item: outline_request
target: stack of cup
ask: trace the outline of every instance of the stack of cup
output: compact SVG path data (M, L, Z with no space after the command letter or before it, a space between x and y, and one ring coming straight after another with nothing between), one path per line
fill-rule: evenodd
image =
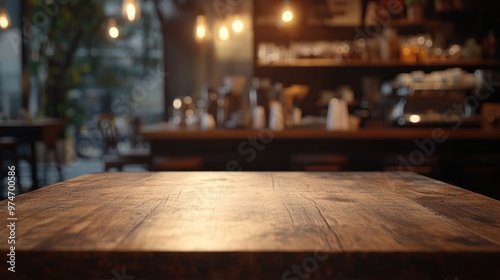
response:
M272 102L270 109L270 120L269 127L274 131L280 131L284 130L285 126L284 116L283 107L281 103L279 102Z
M335 98L330 100L329 105L326 126L327 130L331 131L334 130L348 130L350 127L350 122L347 104L344 100Z
M266 124L265 108L262 106L257 106L253 109L252 114L252 125L253 129L261 129L265 128Z

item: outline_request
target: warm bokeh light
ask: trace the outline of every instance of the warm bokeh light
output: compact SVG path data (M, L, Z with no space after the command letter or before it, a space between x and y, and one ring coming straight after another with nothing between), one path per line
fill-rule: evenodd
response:
M222 25L219 29L219 38L224 41L228 40L229 38L229 29L224 25Z
M8 28L10 24L8 18L1 16L0 17L0 27L5 30L6 29Z
M415 123L419 123L421 121L421 117L418 115L411 115L410 118L410 122Z
M204 39L206 35L206 27L202 25L201 25L199 26L198 26L196 31L196 35L198 39Z
M286 8L283 13L282 16L282 21L286 23L288 23L292 21L294 17L293 12L288 8Z
M174 98L173 105L174 109L180 109L182 105L182 101L178 98L176 98L175 100Z
M206 19L205 18L202 14L197 17L195 35L197 40L200 41L205 39L207 35Z
M136 16L136 11L135 7L131 4L128 4L126 8L127 12L127 19L130 21L134 21Z
M5 7L0 4L0 28L4 30L5 30L9 28L11 24L9 16Z
M241 33L243 31L244 27L244 26L243 22L239 19L235 19L232 24L232 30L236 33Z
M138 0L124 0L123 5L122 11L123 15L124 18L131 22L136 21L140 19L140 9L139 5Z
M116 23L115 19L110 19L108 22L108 34L110 38L115 39L119 37L120 33Z
M118 38L119 34L119 32L118 28L114 27L113 27L109 29L109 33L110 37L114 39Z
M411 53L411 48L409 47L404 47L402 50L402 54L405 56L409 56Z

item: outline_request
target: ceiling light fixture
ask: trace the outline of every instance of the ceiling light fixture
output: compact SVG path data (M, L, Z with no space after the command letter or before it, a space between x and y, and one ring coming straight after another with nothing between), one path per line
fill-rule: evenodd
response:
M116 20L114 18L110 18L108 22L108 34L111 39L116 39L119 37L120 33L120 32L117 26Z
M207 30L208 30L206 22L206 18L204 15L200 14L200 16L199 14L196 21L195 36L196 40L200 42L204 40L207 36Z
M236 15L232 23L232 30L236 33L241 33L244 29L244 24L240 17Z
M281 20L285 23L289 23L293 20L294 16L292 9L291 9L289 0L285 0L285 5L281 16Z
M1 2L0 3L0 28L3 30L7 30L11 25L11 21L9 16L5 5Z
M122 10L122 14L124 18L130 22L134 22L139 20L141 16L140 6L138 0L124 0L123 3Z
M219 29L219 39L221 39L223 41L227 41L229 38L229 31L228 27L224 24L222 24Z

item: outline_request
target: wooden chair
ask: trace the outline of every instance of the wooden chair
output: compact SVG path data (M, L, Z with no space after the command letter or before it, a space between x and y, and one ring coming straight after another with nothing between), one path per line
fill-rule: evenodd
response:
M120 141L120 135L116 126L115 120L115 116L107 114L99 116L98 126L103 138L103 147L104 171L108 171L115 167L118 171L122 171L125 165L145 165L149 169L150 160L151 158L149 149L137 149L133 145L129 151L121 151L117 148ZM132 136L136 137L136 133L132 128ZM132 143L136 143L133 140Z

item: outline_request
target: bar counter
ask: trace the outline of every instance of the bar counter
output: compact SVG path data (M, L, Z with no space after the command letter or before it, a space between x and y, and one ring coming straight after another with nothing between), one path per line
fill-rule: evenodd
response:
M261 136L265 137L271 135L275 139L350 139L355 140L360 139L371 140L405 140L444 137L455 140L500 140L500 130L487 130L476 128L452 129L430 128L369 128L356 130L336 131L328 131L323 128L292 128L277 132L271 130L267 128L259 130L247 129L219 129L204 131L197 129L180 129L164 123L147 126L141 130L141 134L148 140L160 140L164 139L189 140L194 139L227 140L242 139Z
M216 171L301 171L305 170L328 171L414 171L500 200L500 130L489 130L468 128L458 129L424 128L368 128L351 131L327 131L324 127L306 128L293 128L278 132L267 129L258 130L246 129L218 129L207 131L202 131L195 129L179 129L164 123L144 127L141 132L150 144L153 157L196 157L204 162L203 170ZM167 171L160 168L154 170Z

